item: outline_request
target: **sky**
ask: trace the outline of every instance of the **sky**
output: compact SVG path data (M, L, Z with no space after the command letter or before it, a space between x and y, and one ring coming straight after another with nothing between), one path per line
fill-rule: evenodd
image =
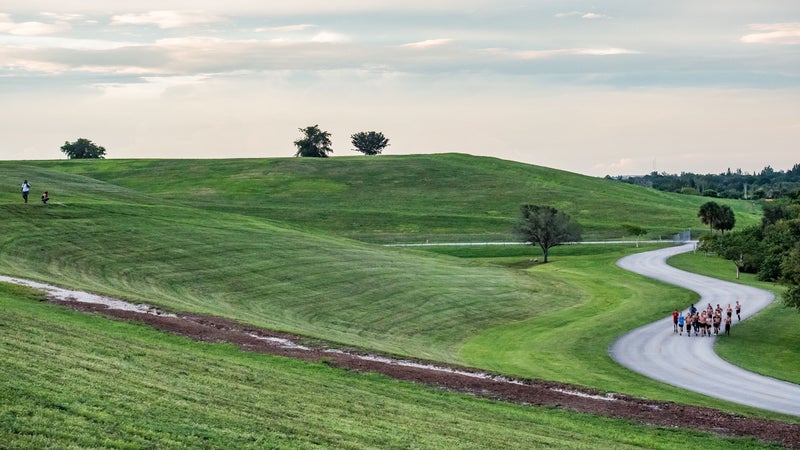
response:
M332 135L333 156L356 156L349 136L360 131L380 131L390 140L385 155L457 152L501 158L595 176L685 172L719 173L731 168L753 173L767 166L785 171L800 161L800 2L796 0L748 0L592 1L419 0L155 1L0 0L0 160L66 159L59 147L83 136L104 147L108 158L248 158L293 156L300 129L315 124Z

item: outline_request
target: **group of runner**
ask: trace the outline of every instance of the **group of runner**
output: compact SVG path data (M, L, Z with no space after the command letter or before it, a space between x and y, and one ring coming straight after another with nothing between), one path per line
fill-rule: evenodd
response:
M692 304L685 316L683 311L674 310L672 315L674 327L673 332L677 334L682 335L685 329L687 337L691 337L692 333L696 336L706 336L719 335L721 329L724 325L724 333L730 336L730 331L734 309L737 316L737 320L741 320L741 306L739 301L737 300L732 308L730 302L724 310L718 303L715 308L709 303L704 311L700 311Z

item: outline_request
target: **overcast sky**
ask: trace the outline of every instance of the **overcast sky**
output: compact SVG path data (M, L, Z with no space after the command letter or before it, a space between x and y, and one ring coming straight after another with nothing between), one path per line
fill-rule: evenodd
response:
M385 154L460 152L492 156L597 176L657 172L719 173L729 168L757 172L767 165L782 171L800 162L800 0L547 1L447 0L362 1L140 0L136 1L3 0L0 5L0 159L64 159L59 146L83 136L107 148L107 158L290 157L301 127L315 124L332 133L334 156L355 156L349 136L358 131L381 131L391 140Z

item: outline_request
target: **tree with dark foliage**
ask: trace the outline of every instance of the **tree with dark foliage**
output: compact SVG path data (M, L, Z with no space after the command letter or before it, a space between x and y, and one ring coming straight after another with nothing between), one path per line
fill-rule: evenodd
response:
M389 145L389 140L380 132L370 131L368 132L360 132L352 135L351 137L352 143L355 148L354 150L362 153L366 155L377 155L381 153L383 149Z
M106 152L105 148L97 145L90 140L84 138L80 138L73 142L67 142L61 147L61 151L67 155L69 159L103 159Z
M299 131L303 133L303 137L295 141L294 144L298 149L294 156L311 157L327 157L329 153L333 152L331 147L332 143L330 138L331 133L320 130L319 125L315 125L304 128L299 128Z
M723 235L725 231L732 230L735 225L735 214L729 205L720 205L715 202L711 201L702 204L698 212L698 216L704 224L709 225L711 233L715 230L720 230Z
M538 245L543 253L543 262L548 263L549 249L565 242L580 240L580 226L571 220L568 215L549 206L523 205L520 208L520 215L514 229L515 234L520 238L533 245Z

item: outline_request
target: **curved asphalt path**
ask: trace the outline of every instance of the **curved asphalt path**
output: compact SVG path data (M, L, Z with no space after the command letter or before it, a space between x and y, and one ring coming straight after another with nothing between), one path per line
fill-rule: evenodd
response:
M800 416L800 385L790 383L752 373L721 359L713 352L714 337L682 336L673 333L672 314L663 319L632 331L618 339L610 348L610 355L618 363L645 376L679 387L714 397L771 411ZM624 269L697 292L702 297L696 306L699 310L711 303L714 307L719 304L725 309L728 303L734 305L737 299L741 302L743 320L765 307L774 299L771 293L760 289L719 280L679 270L667 265L666 260L671 256L693 250L695 244L691 244L631 255L618 261L617 265ZM737 321L734 310L732 336Z

